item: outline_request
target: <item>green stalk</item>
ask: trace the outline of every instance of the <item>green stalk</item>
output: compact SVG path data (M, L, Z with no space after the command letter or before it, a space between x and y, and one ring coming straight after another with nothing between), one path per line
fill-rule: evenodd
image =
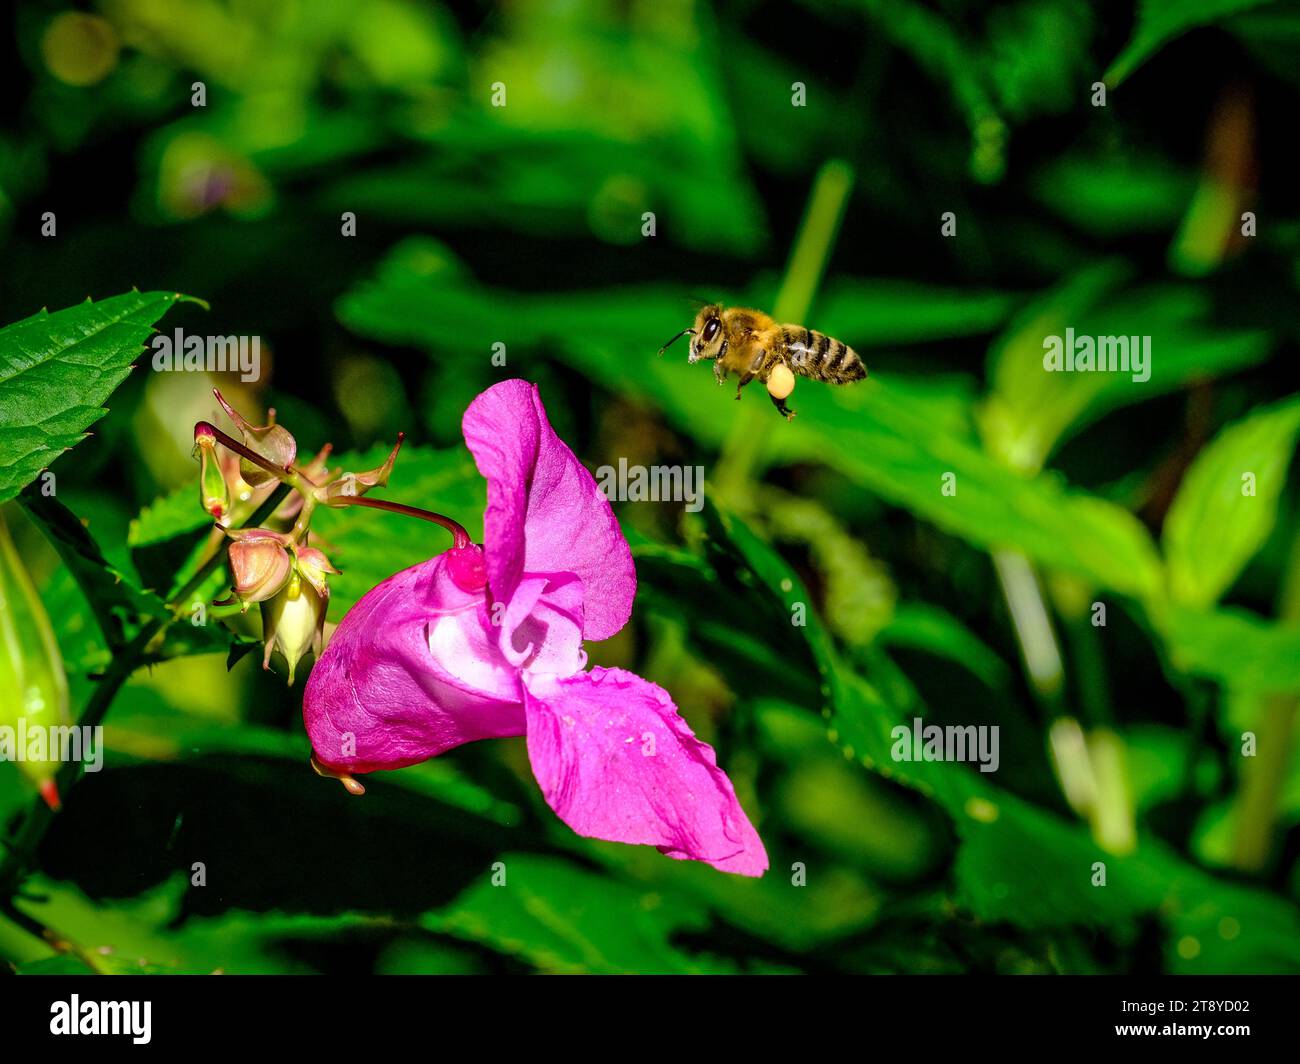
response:
M1296 728L1297 696L1293 694L1277 694L1263 697L1256 726L1256 757L1245 759L1235 813L1235 829L1232 861L1235 867L1248 872L1259 872L1265 868L1273 846L1281 794L1289 771ZM1279 623L1293 624L1300 620L1300 534L1293 543L1278 600L1277 618Z
M1122 739L1111 728L1095 727L1106 714L1094 711L1093 730L1086 733L1076 716L1064 711L1064 673L1062 656L1038 577L1028 559L1019 551L994 550L992 560L1006 599L1030 684L1051 722L1048 728L1049 750L1061 790L1070 806L1088 821L1096 843L1112 854L1130 852L1136 844L1136 831ZM1104 701L1104 691L1097 691L1098 697ZM1101 676L1091 677L1101 686Z

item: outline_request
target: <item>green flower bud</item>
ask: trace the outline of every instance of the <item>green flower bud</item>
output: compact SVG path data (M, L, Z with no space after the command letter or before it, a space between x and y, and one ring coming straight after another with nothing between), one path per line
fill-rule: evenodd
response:
M269 670L272 654L278 650L284 657L289 669L288 683L293 684L297 664L309 650L319 654L322 646L324 625L328 604L328 588L322 594L295 568L283 589L273 597L261 605L265 646L263 667Z
M24 733L66 725L70 722L67 679L58 645L47 615L10 536L0 510L0 727L11 729L16 743L21 721ZM47 803L58 809L58 796L54 781L58 760L29 760L25 751L12 752L20 772L38 786ZM41 747L48 752L52 745L47 741Z
M328 599L327 574L339 575L340 571L333 567L324 553L316 548L308 547L297 549L297 568L300 573L322 597Z
M204 426L196 430L196 444L201 462L200 497L204 510L220 523L230 509L230 494L222 467L221 461L216 449L216 440L211 431Z

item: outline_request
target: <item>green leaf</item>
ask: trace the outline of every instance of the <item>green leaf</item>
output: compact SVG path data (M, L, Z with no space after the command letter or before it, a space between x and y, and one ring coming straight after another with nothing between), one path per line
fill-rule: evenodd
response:
M845 278L830 283L818 303L816 328L834 336L848 338L861 351L869 347L937 341L992 332L1005 322L1019 298L1011 294L987 290L948 288L891 278Z
M60 501L30 487L20 496L23 507L38 522L75 579L103 636L106 647L114 651L130 640L144 621L169 617L170 612L165 601L157 595L139 587L135 577L116 568L107 560L90 532ZM162 658L194 653L225 652L236 637L221 624L194 625L187 622L171 626L153 653ZM58 625L61 637L63 625L59 620Z
M123 573L108 562L90 532L73 513L56 498L29 488L21 497L22 506L38 523L76 580L109 647L116 648L127 642L142 619L166 617L166 605L160 598L137 587L133 576Z
M885 499L985 548L1016 547L1038 562L1082 575L1099 585L1138 598L1156 591L1162 578L1159 558L1149 535L1135 517L1121 507L1067 486L1054 475L1019 475L1003 467L971 443L942 431L889 380L877 379L854 387L849 393L812 388L801 401L798 420L790 426L773 426L773 452L789 460L824 462ZM956 494L944 494L944 484L952 484Z
M158 498L151 504L142 509L138 516L129 522L128 545L133 549L160 544L177 537L212 525L212 518L202 509L196 484L185 484Z
M919 602L898 604L889 623L879 634L879 641L886 646L911 648L949 659L962 665L992 690L1001 690L1010 681L1010 670L1005 661L959 620L943 609Z
M1156 285L1115 293L1128 272L1110 261L1085 269L1032 305L992 347L989 360L990 393L979 413L982 435L992 453L1014 468L1036 472L1062 443L1111 411L1184 387L1191 382L1238 371L1263 361L1270 348L1265 332L1217 329L1207 323L1212 309L1208 294L1188 286ZM1151 346L1144 380L1135 380L1132 372L1046 372L1043 363L1045 337L1064 337L1068 327L1078 336L1117 336L1128 341L1133 321L1140 321Z
M282 941L289 939L327 938L353 928L370 926L377 921L359 915L331 916L234 912L218 917L198 917L188 914L180 921L189 878L179 875L135 898L116 900L111 906L90 899L76 888L38 874L30 879L32 899L20 905L32 917L58 927L104 974L205 974L219 971L240 974L310 972L309 965L286 957Z
M1196 188L1193 174L1158 155L1137 154L1130 145L1106 155L1068 153L1049 160L1032 177L1034 197L1079 230L1109 240L1140 232L1166 234L1175 230Z
M1300 692L1300 624L1271 622L1246 611L1237 609L1196 609L1174 606L1166 614L1163 632L1175 666L1181 670L1213 680L1234 691L1273 694Z
M513 309L505 340L510 347L549 341L563 343L575 334L596 335L609 342L640 344L649 357L669 334L693 317L693 304L680 290L661 285L643 285L542 295L498 291L476 284L446 247L425 237L413 237L396 245L379 266L376 276L355 286L337 302L339 319L362 335L391 342L416 344L463 358L501 338L501 327L491 308L507 303ZM920 343L992 332L1004 322L1020 297L1003 292L942 287L894 278L849 278L833 280L818 304L817 320L809 323L864 350L875 345ZM761 302L759 293L736 298ZM700 294L721 297L724 293L708 289Z
M669 941L676 933L708 927L708 913L675 900L671 904L655 893L587 872L565 861L518 852L501 857L506 884L498 886L490 882L491 871L440 913L423 919L426 928L484 944L550 973L726 973L735 969L713 958L689 956Z
M88 302L52 314L44 311L0 330L0 503L12 497L64 452L84 438L86 429L105 413L101 405L126 377L157 322L174 303L190 298L174 292L132 292L95 303Z
M70 954L60 954L53 957L18 964L15 971L20 975L84 975L97 974L85 962Z
M819 707L832 739L849 759L918 791L941 805L951 818L958 836L957 878L962 902L981 919L1010 922L1027 928L1047 928L1079 923L1116 930L1117 922L1160 911L1168 922L1167 963L1172 970L1192 972L1256 970L1289 971L1300 965L1300 919L1292 907L1266 893L1221 881L1189 864L1157 839L1143 838L1136 853L1124 856L1102 852L1081 824L1068 822L997 786L973 766L949 761L895 761L893 728L910 725L911 712L889 705L866 680L846 668L816 616L809 611L806 626L786 626L805 639L821 683ZM793 603L810 601L795 572L767 545L736 519L706 507L710 549L732 569L749 572L740 582L769 598L786 617ZM1234 923L1250 941L1234 954L1219 933L1225 919ZM1093 862L1105 861L1109 875L1105 891L1091 885ZM1174 946L1185 937L1195 937L1202 951L1187 957Z
M1273 529L1300 427L1300 394L1269 406L1260 408L1227 427L1201 451L1188 470L1167 515L1163 530L1163 543L1168 564L1170 593L1178 602L1201 608L1213 604L1234 582Z
M1171 40L1194 28L1208 25L1272 0L1141 0L1136 27L1132 37L1106 73L1105 80L1112 87L1117 86L1153 54Z
M132 562L143 584L167 594L178 589L206 557L207 543L201 531L212 528L212 518L202 508L196 483L189 483L180 486L147 506L129 523L127 537Z

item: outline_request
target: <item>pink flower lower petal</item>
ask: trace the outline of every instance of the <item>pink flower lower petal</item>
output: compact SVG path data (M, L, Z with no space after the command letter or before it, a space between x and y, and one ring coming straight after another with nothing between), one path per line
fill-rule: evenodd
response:
M697 740L664 689L623 670L599 668L564 679L541 676L524 678L528 755L546 800L564 822L581 835L612 841L653 845L669 856L703 861L728 872L758 877L769 867L762 842L737 800L729 778L717 766L713 748Z
M535 385L517 379L500 382L477 397L467 409L462 426L466 442L488 484L488 503L483 526L490 586L496 600L510 602L524 573L574 573L584 586L583 636L599 641L616 633L628 620L637 583L630 550L607 500L593 478L551 428Z
M327 768L352 774L416 764L470 740L523 734L525 724L517 672L500 654L488 621L485 597L463 591L450 579L444 554L395 575L368 592L344 617L312 671L304 693L304 721L317 758Z

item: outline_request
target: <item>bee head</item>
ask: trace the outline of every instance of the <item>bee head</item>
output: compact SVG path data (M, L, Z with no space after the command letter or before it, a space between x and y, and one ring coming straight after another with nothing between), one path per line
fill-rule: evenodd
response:
M693 327L693 337L688 362L693 363L702 360L712 360L718 357L724 341L721 316L722 308L716 304L710 304L701 308L696 317Z

